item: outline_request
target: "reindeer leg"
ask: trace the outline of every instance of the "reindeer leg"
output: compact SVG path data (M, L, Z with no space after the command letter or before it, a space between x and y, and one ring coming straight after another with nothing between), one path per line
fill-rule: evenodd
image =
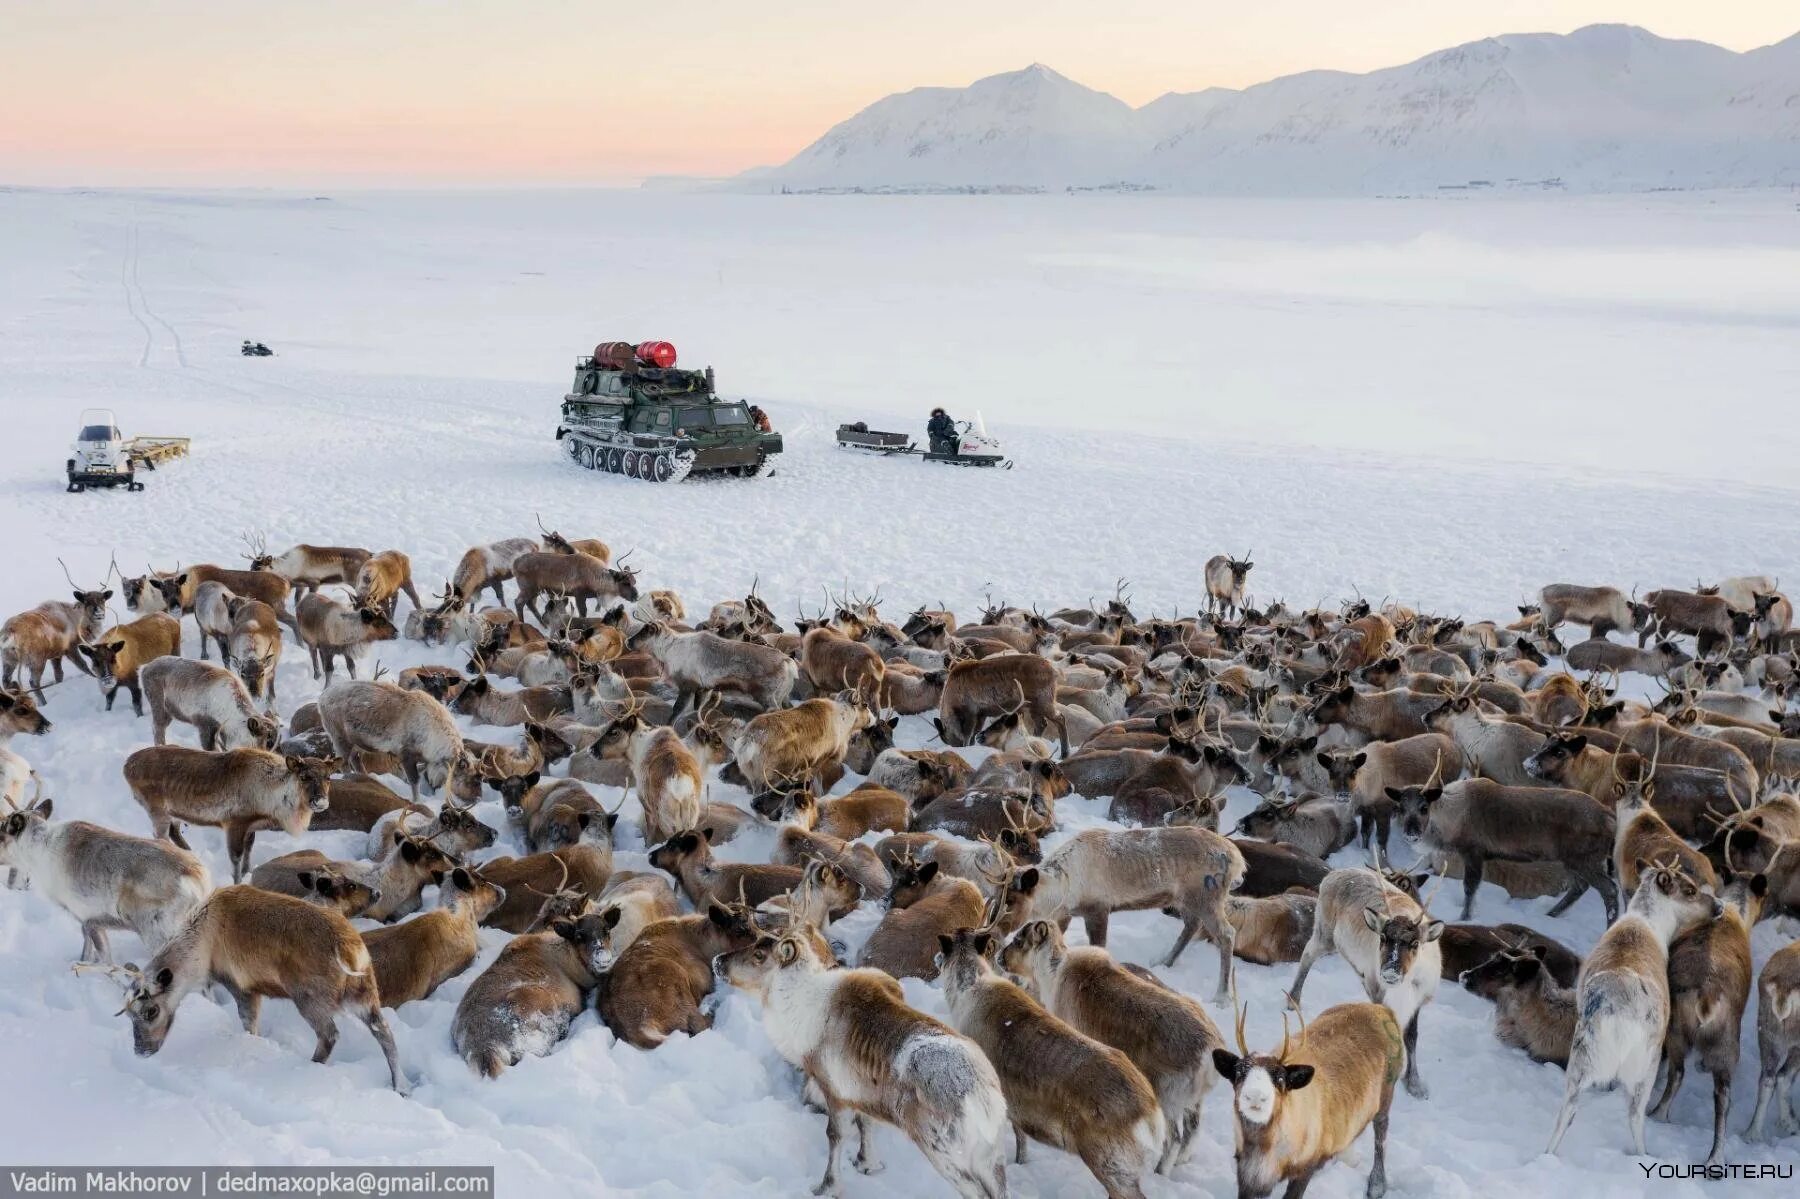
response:
M1021 1126L1015 1122L1012 1126L1015 1142L1015 1164L1026 1165L1028 1152L1028 1140Z
M228 982L221 980L221 984L234 999L242 1025L246 1032L252 1035L259 1035L262 996L243 992Z
M84 962L106 962L110 960L105 926L93 921L83 921L82 926L83 946L79 961Z
M316 1065L328 1061L335 1047L338 1036L335 1011L330 1010L309 1012L302 1008L302 1014L317 1036L317 1043L312 1060Z
M144 714L144 707L141 686L137 679L133 676L126 684L132 699L132 705L135 716L141 718ZM112 696L108 697L108 710L111 710Z
M1633 1139L1634 1152L1639 1156L1647 1156L1647 1149L1645 1137L1645 1118L1653 1079L1644 1079L1629 1090L1627 1095L1628 1107L1628 1117Z
M853 1167L860 1173L867 1175L879 1174L885 1167L876 1156L870 1139L868 1121L864 1116L858 1114L852 1120L858 1135L858 1148L852 1160Z
M1772 1070L1766 1058L1762 1064L1761 1076L1759 1080L1757 1099L1750 1121L1745 1130L1744 1135L1747 1140L1760 1140L1763 1136L1763 1125L1771 1099L1775 1097L1776 1086L1779 1081L1779 1061Z
M842 1136L839 1121L842 1110L834 1097L828 1091L825 1095L826 1106L827 1163L824 1175L813 1189L814 1196L835 1196L839 1194L839 1184L837 1178L837 1164Z
M1387 1189L1385 1166L1386 1149L1390 1115L1391 1091L1388 1102L1384 1103L1374 1120L1374 1162L1365 1189L1365 1199L1382 1199Z
M1462 853L1464 901L1460 918L1464 922L1471 920L1476 894L1483 877L1485 861L1479 854Z
M1726 1133L1726 1127L1731 1105L1731 1072L1721 1071L1713 1076L1714 1117L1712 1145L1706 1161L1709 1165L1719 1164L1722 1154L1722 1148Z
M1684 1080L1687 1051L1685 1046L1670 1042L1664 1045L1664 1061L1666 1068L1666 1077L1663 1092L1650 1108L1649 1116L1660 1121L1667 1120L1674 1100Z
M1428 1089L1419 1074L1417 1064L1417 1043L1420 1012L1416 1010L1409 1020L1403 1036L1407 1060L1403 1083L1409 1095L1421 1100L1429 1098Z
M403 1096L409 1093L409 1085L401 1069L396 1044L390 1028L380 1008L372 1002L362 1018L365 1024L382 1050L390 1071L391 1085L396 1092Z
M1590 889L1588 883L1578 878L1571 881L1570 886L1546 914L1552 916L1560 916ZM1615 888L1612 903L1608 905L1609 913L1609 923L1616 918L1617 892Z
M1572 1070L1565 1078L1565 1095L1548 1145L1545 1152L1549 1155L1555 1155L1563 1138L1575 1115L1578 1101L1585 1084L1584 1076Z
M1088 944L1095 947L1105 948L1110 914L1109 910L1096 913L1084 913L1083 918Z
M422 610L422 605L415 587L412 581L409 579L402 584L401 589L411 602L415 610ZM397 596L392 600L393 608L397 610Z

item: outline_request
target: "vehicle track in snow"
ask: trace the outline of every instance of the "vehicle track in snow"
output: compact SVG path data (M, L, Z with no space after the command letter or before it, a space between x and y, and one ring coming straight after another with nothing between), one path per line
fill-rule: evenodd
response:
M168 344L159 348L173 357L175 367L186 369L188 364L180 335L174 326L151 307L141 281L141 224L134 220L129 228L121 278L128 310L145 334L145 343L138 366L148 368L151 364L151 358L159 349L157 329L161 330Z

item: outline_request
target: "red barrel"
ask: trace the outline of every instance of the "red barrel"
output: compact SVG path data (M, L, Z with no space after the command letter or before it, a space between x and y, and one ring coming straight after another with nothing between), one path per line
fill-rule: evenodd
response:
M595 346L593 355L596 366L622 370L629 369L636 365L636 350L632 343L620 341L601 342Z
M665 341L647 341L636 346L635 351L637 359L646 365L667 369L673 367L677 360L677 352L672 343Z

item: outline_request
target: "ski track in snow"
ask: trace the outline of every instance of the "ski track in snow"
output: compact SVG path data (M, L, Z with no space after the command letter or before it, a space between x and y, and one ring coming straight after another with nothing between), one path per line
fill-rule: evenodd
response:
M966 613L986 594L1047 605L1107 594L1125 576L1140 612L1195 609L1201 560L1219 550L1255 549L1254 595L1306 604L1360 589L1441 610L1505 618L1527 590L1558 577L1650 586L1753 570L1800 578L1792 491L1688 478L1579 473L1547 463L1455 466L1430 444L1376 454L1079 432L998 421L980 387L936 393L959 416L983 404L1018 469L1002 474L856 456L833 448L834 423L870 413L758 387L788 440L773 478L657 487L576 469L550 439L567 364L594 330L647 323L610 301L586 311L541 377L475 378L456 370L457 334L529 295L490 296L489 247L431 260L409 241L347 243L302 202L263 197L0 196L0 230L18 241L20 287L0 300L0 398L19 419L0 464L11 570L0 576L0 608L9 613L66 592L56 555L86 584L107 568L239 561L248 529L277 546L303 540L406 549L428 594L467 545L548 526L634 549L646 585L676 587L693 608L743 593L754 577L784 620L826 586L883 591L889 613L941 600ZM347 1026L330 1065L310 1065L311 1035L289 1004L268 1004L262 1038L243 1035L231 1010L191 997L158 1057L136 1059L110 982L68 972L80 935L66 915L31 892L0 895L0 1065L13 1096L8 1135L38 1162L496 1164L503 1194L792 1195L823 1170L823 1118L801 1106L796 1076L769 1047L752 1001L725 995L714 1031L645 1054L616 1043L589 1011L551 1055L482 1082L449 1049L454 1005L506 939L490 931L474 968L392 1018L415 1096L389 1094L379 1052L363 1030ZM1617 1095L1588 1098L1558 1159L1542 1157L1563 1075L1497 1045L1488 1005L1446 982L1422 1021L1421 1063L1432 1101L1397 1094L1388 1167L1392 1195L1635 1194L1642 1186ZM60 815L143 832L119 765L149 735L124 698L106 714L92 680L76 675L49 695L50 736L13 742L48 781ZM147 477L147 492L64 495L57 470L79 406L114 406L128 432L193 434L194 457ZM1234 1194L1228 1090L1212 1089L1195 1158L1173 1179L1146 1179L1150 1196ZM311 254L359 285L398 279L355 342L327 287L271 299L262 279ZM876 1134L886 1173L845 1177L845 1194L873 1199L943 1192L915 1150L885 1127ZM1585 952L1601 932L1600 903L1590 895L1564 920L1485 886L1476 918L1531 924ZM1696 1070L1651 1147L1663 1160L1699 1161L1710 1138L1710 1088ZM1017 1196L1092 1196L1097 1186L1073 1157L1040 1146L1008 1178ZM1290 966L1238 965L1253 1045L1275 1044ZM1112 949L1129 961L1159 961L1176 925L1140 912L1114 920ZM1322 961L1307 992L1309 1013L1363 996L1346 965ZM1189 994L1210 995L1217 957L1199 944L1163 976ZM302 652L289 645L277 681L283 714L317 694ZM1749 1117L1757 1073L1751 1013L1735 1088L1734 1135ZM1323 1171L1311 1194L1360 1195L1370 1154L1365 1137L1359 1164ZM1727 1158L1796 1165L1800 1142L1750 1145L1733 1135ZM399 642L368 655L389 668L459 657ZM264 250L223 249L212 221L267 230ZM1068 832L1101 823L1106 804L1073 799L1058 806ZM218 832L202 828L193 840L217 878L229 878ZM855 952L877 919L866 907L832 929ZM644 865L631 802L621 830L620 868ZM362 835L325 832L305 839L331 855L355 856ZM1755 930L1757 966L1793 933L1773 921ZM790 309L757 317L768 338L809 318ZM766 831L726 848L739 861L767 856ZM280 357L241 360L240 337L265 337ZM908 999L942 1016L937 989L913 980ZM294 848L286 836L263 833L257 861ZM143 960L132 936L113 935L115 959ZM1721 1191L1685 1181L1658 1185L1669 1196ZM389 351L411 369L379 372L367 364ZM906 720L901 744L923 744L926 723ZM1436 915L1455 915L1455 886L1436 897ZM1228 823L1252 803L1236 794Z

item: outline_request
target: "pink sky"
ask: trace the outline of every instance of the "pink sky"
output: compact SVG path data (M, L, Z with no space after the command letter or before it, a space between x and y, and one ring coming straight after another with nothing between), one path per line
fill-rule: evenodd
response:
M1319 66L1359 71L1401 63L1433 50L1503 32L1565 31L1596 22L1627 22L1744 51L1800 30L1794 0L1261 0L1254 5L1206 0L917 0L876 4L818 0L662 0L651 7L579 0L262 0L79 0L0 3L0 184L617 183L660 173L722 174L786 159L833 124L887 93L925 84L956 85L1038 61L1136 105L1169 91L1244 85Z

